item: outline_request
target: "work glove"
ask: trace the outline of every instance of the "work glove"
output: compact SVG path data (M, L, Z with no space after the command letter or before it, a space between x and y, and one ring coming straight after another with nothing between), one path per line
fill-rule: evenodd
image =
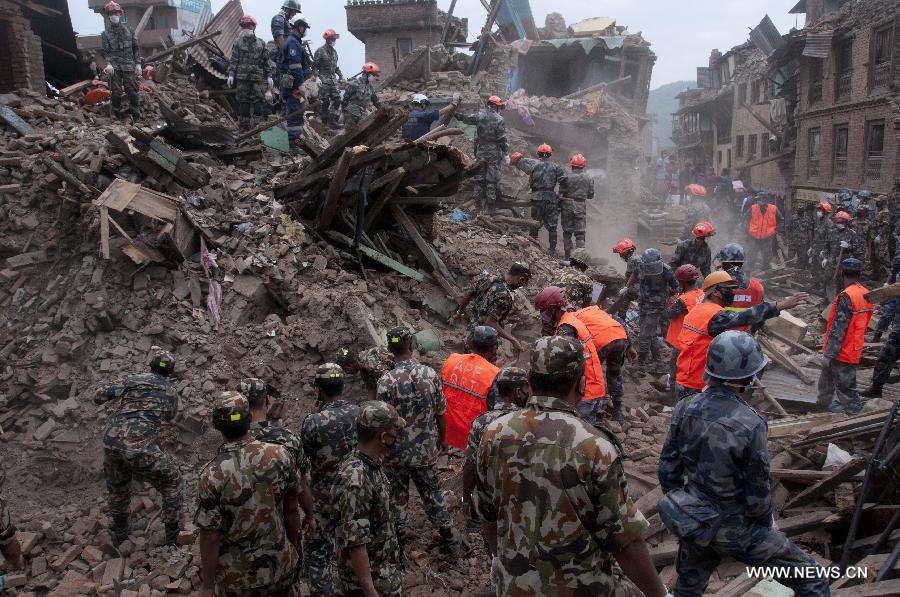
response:
M229 75L226 83L229 88L234 87L234 77L233 75Z
M825 258L826 256L826 254L824 250L821 250L819 253L819 257L821 258Z
M824 258L821 263L821 267L824 269L828 267L829 260L826 258Z
M625 295L628 290L628 288L627 287L623 287L618 291L617 296L621 296Z
M265 99L267 103L272 103L273 101L273 95L271 90L267 90L264 95Z
M271 76L266 79L267 85L270 90L274 88L274 82Z
M108 76L113 74L114 70L114 68L111 64L107 64L104 68L102 72L103 72L103 74Z
M505 165L509 165L511 162L510 156L509 155L505 155L504 158L504 163Z
M811 248L810 247L807 251L807 256L810 257L811 257L813 253L813 249Z
M881 237L880 235L876 235L873 240L876 243L880 243L881 241Z
M846 241L841 241L840 243L840 247L843 249L848 249L850 246L848 242Z
M140 78L142 75L142 68L140 64L136 64L135 66L135 70L134 71L136 76Z

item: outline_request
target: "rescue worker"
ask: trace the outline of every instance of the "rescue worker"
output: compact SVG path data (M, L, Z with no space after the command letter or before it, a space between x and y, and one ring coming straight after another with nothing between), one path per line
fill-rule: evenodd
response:
M338 64L338 54L334 46L340 36L334 29L330 28L323 33L324 44L315 51L313 63L319 80L318 96L319 104L319 116L322 123L329 128L337 128L340 115L341 97L339 86L344 79Z
M101 35L101 54L107 63L103 70L103 74L109 84L111 94L111 105L117 119L122 120L125 114L122 106L123 86L129 102L131 121L136 123L140 118L140 100L138 79L142 74L139 44L133 32L123 21L124 11L116 1L111 0L103 7L108 19L108 25Z
M441 380L432 368L418 363L413 359L412 334L405 326L397 326L387 332L387 348L395 357L397 364L394 369L379 379L376 394L377 399L392 405L407 422L389 459L388 475L391 480L397 532L402 552L408 520L409 485L413 481L423 503L423 508L431 522L439 530L442 552L449 557L455 557L459 548L453 532L448 511L443 501L435 467L439 452L446 450L446 415L447 405L441 387Z
M344 373L338 364L326 363L316 368L314 383L317 393L316 404L320 405L319 411L309 414L302 423L300 435L303 448L311 461L311 483L317 527L308 541L307 578L310 595L329 597L333 594L331 563L334 553L334 540L339 524L339 513L335 508L333 496L339 479L339 473L342 460L353 451L356 443L359 407L344 397Z
M198 484L198 502L194 523L198 527L201 562L201 597L217 595L269 595L275 597L288 597L294 594L299 557L295 548L300 524L298 501L300 486L296 467L287 449L281 445L257 441L248 433L251 423L250 407L247 398L235 390L222 393L215 399L212 410L212 423L224 440L216 455L200 472Z
M800 572L818 566L817 562L793 543L775 526L769 468L766 419L747 404L744 397L755 386L758 376L768 362L754 338L745 332L728 331L717 336L709 345L709 354L702 369L708 385L704 391L676 405L667 437L661 453L658 476L665 495L659 502L659 514L666 527L680 539L676 563L677 581L671 593L676 597L702 597L710 577L725 555L751 566L792 567L795 573L777 580L794 591L797 597L829 596L827 575Z
M494 328L487 326L479 326L474 329L470 350L467 354L451 353L444 363L441 373L441 386L447 406L446 419L446 440L448 444L459 449L465 449L470 427L474 419L492 408L497 399L494 381L500 369L494 364L497 358L498 334Z
M715 271L705 278L703 283L704 301L696 306L685 315L678 339L680 350L676 365L676 380L678 384L680 399L703 391L704 385L704 372L707 360L707 352L712 339L723 332L753 326L773 317L777 317L782 310L787 310L799 304L808 296L804 292L775 303L763 302L753 307L740 311L733 311L726 309L733 304L738 282L726 271Z
M669 300L666 310L666 317L669 322L665 340L672 350L670 360L668 390L672 396L677 395L676 377L677 373L676 365L681 348L679 337L681 333L685 316L705 300L704 290L697 287L697 282L700 277L700 272L693 264L685 264L675 269L675 277L680 286L678 295Z
M865 263L870 265L873 254L873 242L875 234L875 229L874 222L869 216L869 205L865 202L861 202L857 208L856 214L851 222L850 227L853 231L858 243L859 248L856 257Z
M884 385L888 383L891 372L900 354L900 297L893 299L882 305L882 314L873 340L877 342L881 340L882 333L889 328L889 335L881 350L872 375L872 384L869 389L861 394L865 398L881 398ZM890 282L895 283L900 282L900 248L893 258Z
M677 243L673 257L668 265L674 270L683 265L690 264L696 267L704 277L711 272L712 262L711 250L707 240L716 235L716 228L708 221L699 221L694 226L692 230L693 239L681 240Z
M296 142L302 135L304 123L303 111L305 104L304 93L301 87L309 74L309 67L302 39L309 27L308 23L303 16L299 14L291 24L291 32L283 44L279 69L281 73L281 96L285 114L293 114L286 122L290 151L293 156L300 152Z
M858 258L860 251L860 244L850 224L852 217L847 211L838 211L833 218L833 227L829 236L826 248L826 254L823 260L822 267L830 276L825 277L826 297L830 301L838 292L840 265L844 258L851 257Z
M544 289L536 297L534 305L541 315L542 333L546 335L554 334L578 340L584 346L585 386L582 391L582 399L577 406L578 414L586 421L596 425L598 414L605 404L607 393L605 380L599 358L598 352L588 328L576 315L575 308L567 303L562 288L550 286Z
M455 117L459 122L476 127L474 149L475 158L485 163L484 167L474 176L473 198L478 211L486 211L489 215L494 212L500 194L499 187L502 162L510 163L509 159L505 157L508 150L507 131L505 122L501 114L505 107L505 103L500 97L492 95L485 100L485 108L474 114L456 113Z
M623 378L622 374L626 357L633 359L638 357L623 321L619 318L609 314L594 304L576 311L576 316L587 328L595 345L600 363L605 366L604 377L608 393L611 399L612 410L609 414L614 421L621 424L625 421L622 411L622 400L624 395Z
M806 269L809 265L809 260L808 249L812 246L813 238L813 232L815 224L815 217L813 211L811 211L812 203L800 199L797 210L788 226L788 239L791 256L796 259L796 266L801 269Z
M469 334L478 326L483 325L493 327L500 336L509 341L516 351L521 351L521 344L511 333L504 328L504 321L511 311L513 306L512 291L527 285L531 275L530 266L521 262L514 262L503 276L484 271L473 279L462 295L457 298L458 308L451 317L451 321L465 312L471 302L473 308L468 325Z
M338 353L337 364L342 367L345 374L353 375L360 374L367 391L367 400L374 400L377 383L378 379L393 368L396 364L393 356L385 347L377 346L355 353L345 348L340 349Z
M565 172L560 165L550 160L553 150L551 146L545 143L537 147L537 159L518 157L514 162L514 166L521 171L529 175L529 182L531 193L531 217L534 223L530 230L531 237L536 239L541 228L546 228L548 234L550 255L556 255L557 233L557 228L559 220L559 199L556 191L557 187L565 177Z
M370 104L376 109L380 107L380 102L375 90L373 79L377 81L380 76L380 68L375 62L366 62L363 66L360 76L348 80L342 103L342 108L344 120L344 130L349 131L355 129L360 121L366 114Z
M757 194L756 199L749 211L748 225L747 232L752 244L750 261L754 266L761 261L763 269L767 268L770 264L774 248L774 244L777 231L781 228L783 217L777 205L771 203L769 194L764 191Z
M577 309L592 303L594 284L592 280L586 273L587 267L582 270L580 265L575 265L583 263L570 256L570 266L559 272L554 278L551 285L563 288L567 302ZM581 259L590 260L584 249L577 249L575 254Z
M816 284L818 293L827 298L826 286L833 274L833 270L828 268L827 251L832 233L831 215L833 211L831 203L823 201L816 205L812 246L807 251L811 261L813 278Z
M314 532L316 524L314 513L312 497L308 478L310 471L310 461L308 456L304 451L299 437L287 428L273 423L268 418L268 413L271 405L268 394L267 388L263 380L256 378L242 379L237 390L247 398L251 415L251 424L248 432L251 437L261 442L278 444L286 448L294 463L298 474L299 488L298 486L300 504L305 516L303 523Z
M873 336L873 342L881 342L883 334L892 324L895 319L900 319L900 296L882 303L880 310L880 317ZM885 285L890 285L894 283L900 282L900 247L891 262L891 268Z
M620 296L630 293L634 285L638 280L641 258L637 253L635 243L629 238L623 238L614 246L613 250L626 264L625 276L626 282L625 286L619 292Z
M818 384L818 405L832 412L843 412L849 415L857 414L862 410L863 404L856 387L856 374L865 342L865 335L874 310L874 305L863 297L868 291L859 281L863 265L860 260L850 257L842 260L840 266L842 275L843 289L836 297L828 319L823 345L822 370Z
M570 160L571 173L565 176L560 182L560 206L564 253L567 259L571 256L574 248L585 248L586 212L586 201L594 199L594 183L592 178L585 173L586 159L582 154L574 154Z
M738 282L733 302L729 309L738 312L762 303L765 297L765 287L759 279L748 276L743 270L745 255L743 247L736 243L727 243L717 254L721 270L725 271Z
M657 249L649 248L644 251L641 257L638 280L638 305L640 317L640 325L638 339L638 364L646 366L651 358L655 367L659 362L660 353L657 338L659 334L663 316L669 296L678 290L678 284L670 267L663 262L661 254Z
M175 359L169 352L157 350L150 359L150 372L130 375L121 382L100 387L94 398L94 404L111 403L111 411L108 416L103 436L104 454L103 470L108 492L108 501L111 520L110 537L115 546L128 538L129 507L131 499L130 485L133 477L150 483L162 496L162 510L161 517L165 527L165 541L167 545L176 545L180 528L183 493L181 472L173 458L161 450L158 443L161 425L174 419L178 411L178 396L170 380L175 368Z
M16 535L17 530L12 521L6 501L0 495L0 552L9 566L16 570L24 569L25 562L21 547ZM0 593L4 584L0 581Z
M877 212L873 226L871 270L873 279L882 279L888 276L891 270L890 245L892 238L892 232L890 224L890 214L885 208Z
M337 526L335 544L342 594L351 597L399 597L402 593L403 568L401 544L394 518L391 488L387 472L389 465L388 460L407 423L391 405L378 401L367 401L362 404L356 422L357 446L341 463L333 495Z
M413 94L411 101L411 110L408 119L401 129L401 137L405 140L410 141L414 141L427 134L431 129L433 123L439 121L441 117L455 109L458 104L459 100L458 96L453 98L450 104L440 110L430 108L431 103L428 97L422 93Z
M539 338L532 351L529 378L532 394L524 408L497 419L485 428L477 451L475 502L492 555L492 576L498 595L613 595L621 581L613 577L613 558L646 597L663 597L667 591L657 575L642 535L649 526L630 498L620 452L613 436L582 420L576 413L585 382L585 350L581 342L560 336Z
M238 104L239 127L243 130L251 129L263 115L263 105L266 89L272 90L274 83L270 74L273 68L264 40L255 36L256 19L249 15L243 15L240 20L240 32L233 46L229 63L227 83L228 87L236 87L236 100Z
M271 31L274 42L278 51L282 49L291 32L291 28L290 24L294 17L301 12L301 7L297 0L284 0L281 11L271 18Z

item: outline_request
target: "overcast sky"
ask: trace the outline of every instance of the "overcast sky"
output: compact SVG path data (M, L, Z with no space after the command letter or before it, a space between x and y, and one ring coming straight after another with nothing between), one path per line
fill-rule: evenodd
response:
M641 31L658 57L653 73L651 87L680 80L694 80L697 66L706 66L711 48L723 50L746 41L749 28L754 27L767 12L782 34L797 24L803 25L803 15L789 15L788 11L797 0L629 0L530 0L537 25L542 26L546 14L554 10L561 12L569 24L588 17L607 16L615 18L618 25L626 25L632 33ZM343 0L300 0L312 29L308 35L313 41L314 48L320 44L322 30L334 27L341 35L338 45L343 73L353 73L359 71L363 60L363 45L346 31L346 20ZM87 7L87 0L68 0L75 31L81 34L99 33L103 26L102 19ZM281 0L242 0L244 11L256 17L260 24L257 33L267 41L270 36L268 22L280 6ZM469 18L470 39L475 39L487 14L479 0L457 0L456 15ZM449 8L450 0L437 0L443 10ZM225 0L213 0L213 10L219 9Z

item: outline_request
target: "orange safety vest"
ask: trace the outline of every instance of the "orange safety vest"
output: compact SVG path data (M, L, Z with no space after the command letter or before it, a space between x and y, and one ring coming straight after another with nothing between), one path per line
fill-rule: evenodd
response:
M669 324L665 339L668 344L674 348L680 350L681 346L678 340L686 314L680 314L672 319ZM699 304L703 303L705 296L705 292L701 289L696 289L685 292L675 300L681 300L686 307L689 313Z
M678 384L684 387L697 390L702 390L704 386L703 376L706 365L707 352L712 339L708 331L708 326L712 318L724 308L712 302L703 302L695 307L684 319L678 341L682 347L676 365L676 380Z
M836 360L848 364L858 364L861 359L867 329L873 313L874 304L866 300L864 296L868 291L863 285L857 283L848 287L836 297L830 313L823 344L823 352L824 352L834 321L838 302L841 295L846 295L850 298L852 314L841 348Z
M751 217L749 225L749 234L754 238L761 240L768 239L775 235L777 226L777 207L773 205L769 204L765 212L762 212L759 204L754 204L751 208Z
M621 323L597 306L595 305L580 310L575 313L576 317L586 325L596 348L601 350L614 341L619 340L627 339L628 335Z
M565 312L558 323L556 331L563 325L569 325L577 331L579 340L584 344L585 376L586 380L585 389L582 399L586 400L600 398L606 395L606 389L604 375L600 365L596 347L587 326L578 318L574 312Z
M449 355L443 366L441 375L444 396L447 404L446 419L446 441L451 445L460 449L466 449L470 427L475 418L487 411L487 397L500 369L479 355L454 353Z

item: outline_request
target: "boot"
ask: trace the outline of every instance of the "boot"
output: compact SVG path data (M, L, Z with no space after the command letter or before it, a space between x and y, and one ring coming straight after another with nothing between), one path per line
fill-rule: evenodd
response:
M882 398L883 384L877 382L873 382L869 389L865 391L860 393L861 396L867 398Z
M877 343L881 342L882 338L882 332L877 332L873 335L872 339L873 343Z
M440 528L441 546L441 553L449 558L456 558L459 553L459 543L456 537L454 536L452 528Z
M622 411L622 402L621 398L612 398L612 412L611 417L613 421L620 424L624 424L624 417Z
M180 527L179 523L175 522L165 522L165 544L171 546L177 546L180 532Z
M129 527L127 514L123 515L113 515L110 526L109 531L110 538L113 545L117 546L124 542L128 537L128 533Z
M863 409L863 404L861 400L851 400L845 408L844 411L847 415L855 415L860 413Z

